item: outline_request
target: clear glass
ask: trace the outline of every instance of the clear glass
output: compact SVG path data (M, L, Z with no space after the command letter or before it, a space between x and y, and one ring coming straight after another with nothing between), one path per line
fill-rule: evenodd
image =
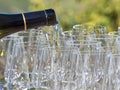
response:
M94 25L84 24L77 24L73 26L72 35L73 35L75 36L75 40L82 40L86 39L86 35L89 35L97 37L103 37L104 35L105 33L106 35L106 27L101 25L96 25L92 24Z
M57 26L47 27L42 27L35 29L30 30L28 31L18 32L12 35L6 37L0 40L0 63L1 71L0 69L1 74L0 79L0 89L11 90L119 90L120 88L120 59L120 41L119 30L116 32L106 33L106 29L104 26L96 25L77 25L73 26L73 30L67 31L62 31L62 28Z

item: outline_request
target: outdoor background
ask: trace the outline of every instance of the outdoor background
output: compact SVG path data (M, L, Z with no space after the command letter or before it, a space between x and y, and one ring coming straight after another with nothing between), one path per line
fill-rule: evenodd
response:
M27 12L37 10L41 10L49 8L53 8L55 10L59 23L63 28L63 30L71 30L73 25L78 24L99 24L104 25L108 28L107 29L108 32L113 31L117 31L118 26L120 26L120 0L0 0L0 13L16 13ZM0 62L0 80L1 82L4 78L3 77L3 66ZM2 59L1 62L2 60L4 64L4 62Z
M60 24L63 28L63 30L68 30L72 29L72 26L76 24L98 24L105 25L107 27L107 31L116 31L118 26L120 26L120 8L119 3L120 5L120 0L1 0L0 3L0 13L15 13L31 11L36 10L41 10L49 8L51 8L55 9L56 14L59 22Z

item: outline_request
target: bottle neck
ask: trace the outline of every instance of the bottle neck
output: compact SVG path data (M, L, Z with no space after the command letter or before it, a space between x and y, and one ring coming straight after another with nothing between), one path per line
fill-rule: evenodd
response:
M48 9L46 10L40 11L28 12L24 13L12 14L0 14L0 38L7 35L20 31L28 29L35 28L42 26L48 26L57 24L56 17L55 13L53 9Z
M30 12L15 14L0 14L0 30L3 29L8 29L6 28L13 29L18 29L22 30L31 28L35 28L41 26L46 26L53 25L57 23L56 18L56 16L54 10L50 9L45 10L39 11Z

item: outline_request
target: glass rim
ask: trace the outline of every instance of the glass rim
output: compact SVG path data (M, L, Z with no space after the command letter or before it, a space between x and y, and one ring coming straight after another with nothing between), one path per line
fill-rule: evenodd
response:
M105 25L97 24L76 24L72 26L74 27L73 28L77 27L81 26L79 27L84 26L82 27L88 26L99 27L103 28L101 27L107 27Z

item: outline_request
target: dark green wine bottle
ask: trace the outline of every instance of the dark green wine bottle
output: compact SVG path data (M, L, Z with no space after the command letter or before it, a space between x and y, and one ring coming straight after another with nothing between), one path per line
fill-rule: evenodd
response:
M0 14L0 38L1 38L10 34L20 31L32 28L36 28L42 26L48 26L57 24L56 15L54 10L52 9L45 9L47 10L43 10L37 11L29 12L14 14Z

